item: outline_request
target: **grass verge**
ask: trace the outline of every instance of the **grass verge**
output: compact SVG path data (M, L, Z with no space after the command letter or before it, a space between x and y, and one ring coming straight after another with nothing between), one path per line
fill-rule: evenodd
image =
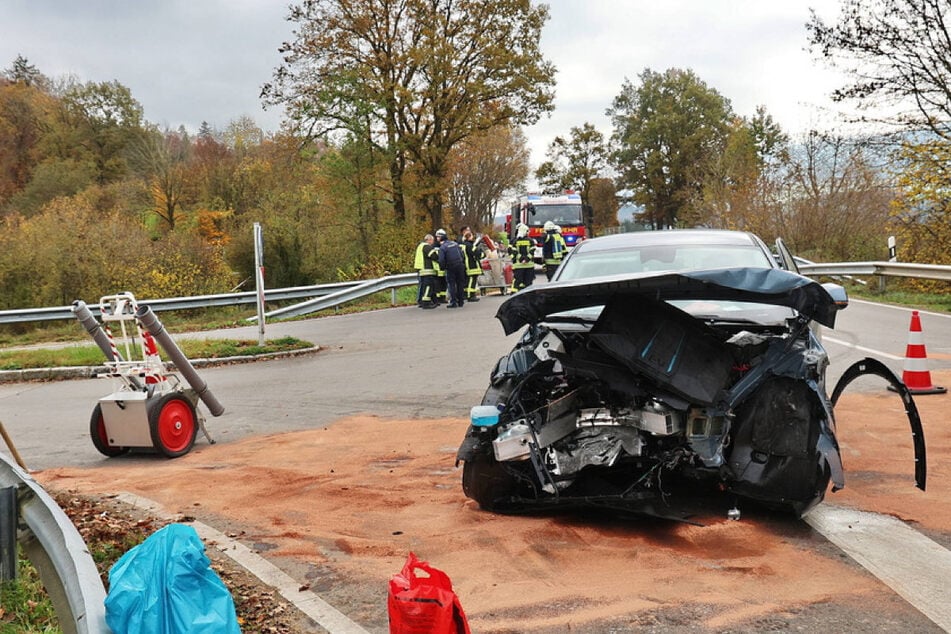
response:
M96 366L103 365L106 360L101 350L94 343L68 345L52 348L31 348L0 351L0 370L15 370L58 367ZM210 359L287 352L314 347L313 343L291 337L285 337L267 341L261 346L257 341L224 339L183 339L175 342L185 356L190 359ZM131 359L142 359L141 351L131 347L128 355L121 347L120 354ZM168 360L166 355L162 354L163 360Z

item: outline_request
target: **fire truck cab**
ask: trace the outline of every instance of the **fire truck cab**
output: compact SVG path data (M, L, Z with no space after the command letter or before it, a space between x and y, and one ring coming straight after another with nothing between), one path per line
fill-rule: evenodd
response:
M585 211L579 194L568 190L563 194L528 193L518 197L512 204L506 216L505 229L510 241L514 241L518 223L523 223L529 227L529 236L535 245L534 256L536 263L542 263L542 247L544 240L544 226L549 220L561 227L561 233L569 250L586 238Z

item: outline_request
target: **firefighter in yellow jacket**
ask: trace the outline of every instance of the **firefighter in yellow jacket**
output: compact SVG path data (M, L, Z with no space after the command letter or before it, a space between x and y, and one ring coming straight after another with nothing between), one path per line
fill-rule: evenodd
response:
M431 309L436 307L434 282L436 274L435 268L438 264L438 250L434 245L434 236L427 233L423 240L416 248L414 267L417 271L419 282L417 298L418 308Z
M550 281L562 260L566 249L566 244L562 235L560 226L551 221L547 221L544 226L545 234L542 250L544 266L547 279Z
M534 280L535 273L534 268L534 244L528 235L529 227L521 222L516 228L516 239L509 247L509 253L512 259L513 279L512 291L516 292L531 285Z
M460 244L463 248L465 257L467 282L466 291L466 300L472 302L479 301L478 278L482 273L481 261L483 256L483 251L479 243L478 245L473 234L467 227L464 230Z

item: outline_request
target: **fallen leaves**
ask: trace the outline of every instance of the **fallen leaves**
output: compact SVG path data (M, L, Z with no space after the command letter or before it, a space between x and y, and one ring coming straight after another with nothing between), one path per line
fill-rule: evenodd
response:
M62 492L53 496L73 522L92 554L104 584L108 589L108 571L118 558L167 523L127 506L108 496L100 498L82 495L72 492ZM274 591L228 558L206 544L206 553L211 560L213 568L231 592L241 630L246 634L292 634L314 630L305 626L307 619ZM187 522L189 518L181 517L180 521ZM4 615L0 608L0 618Z

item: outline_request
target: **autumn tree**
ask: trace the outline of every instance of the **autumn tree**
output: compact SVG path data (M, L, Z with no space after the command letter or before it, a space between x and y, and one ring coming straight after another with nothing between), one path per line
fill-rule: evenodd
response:
M951 32L948 27L951 5L947 0L843 0L840 15L835 23L825 22L813 12L807 26L811 51L850 77L849 82L834 93L833 97L840 101L856 101L861 108L884 106L887 110L884 119L909 130L929 130L944 139L951 140L951 66L947 63L951 56Z
M779 169L787 162L789 150L789 137L761 105L752 118L735 117L730 123L723 149L706 163L702 186L697 203L690 205L689 223L717 228L748 230L756 232L763 224L770 213L766 198L769 187L768 178L773 170Z
M903 168L897 178L898 194L891 204L891 218L900 242L901 260L906 261L945 264L951 263L951 144L943 139L919 143L907 143L900 149L900 157L903 162Z
M784 238L795 253L811 259L825 261L867 260L880 258L888 220L889 204L893 191L888 182L888 175L877 165L864 140L827 132L810 131L790 144L789 154L782 163L772 166L763 174L757 200L761 213L754 215L746 227L768 240L778 237Z
M166 131L153 130L142 136L133 148L134 161L147 185L152 197L151 211L160 219L168 230L175 230L176 222L184 211L184 207L190 188L189 178L192 149L191 139L183 128L178 131Z
M27 83L0 79L0 207L14 194L27 186L37 165L44 157L41 143L55 104L54 99L42 89Z
M604 135L590 123L586 122L580 127L572 127L568 137L556 136L547 148L546 155L547 159L536 170L535 175L542 187L554 193L570 189L578 191L584 204L590 204L590 188L594 179L606 176L605 172L609 165L610 149Z
M702 191L704 175L711 160L721 153L729 133L732 112L730 102L698 78L692 71L672 68L661 74L647 69L640 74L638 85L626 80L608 112L613 122L614 163L619 175L619 185L633 191L633 200L645 208L645 219L656 228L674 226Z
M449 203L453 213L451 225L455 227L470 226L476 231L490 231L493 226L497 203L506 193L523 187L529 172L529 154L524 133L518 128L504 125L471 136L454 148L451 158L449 184Z
M92 160L97 170L97 182L102 184L118 179L127 173L126 153L135 138L142 132L143 110L138 101L133 98L129 89L116 81L98 83L92 82L70 86L62 97L63 117L57 130L58 146L61 157L79 160Z
M276 70L273 81L263 87L262 96L268 105L283 104L296 128L308 135L321 135L340 130L356 134L368 131L371 140L387 157L394 210L399 221L406 217L404 196L410 168L418 184L415 195L433 227L441 223L451 149L469 136L507 122L516 125L531 124L553 107L554 67L543 59L539 47L540 31L549 14L545 5L532 6L530 0L501 0L489 3L478 0L309 0L291 7L289 19L297 24L294 41L281 47L286 62Z
M597 231L602 232L607 228L617 227L619 223L618 219L619 203L617 192L613 179L602 177L591 179L588 189L588 203L591 207L593 218L593 225Z
M193 142L191 167L198 189L198 202L209 207L233 210L236 203L232 176L235 168L234 153L216 134L207 123L203 122Z

